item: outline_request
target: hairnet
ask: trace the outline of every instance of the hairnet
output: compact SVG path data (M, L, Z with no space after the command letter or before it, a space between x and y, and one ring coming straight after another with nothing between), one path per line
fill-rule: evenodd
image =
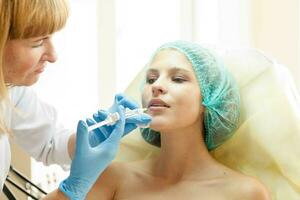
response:
M191 63L194 71L201 91L202 99L202 104L205 108L204 115L204 138L208 150L212 150L223 143L232 136L238 125L240 113L240 99L238 87L231 74L228 72L220 58L210 50L203 47L197 44L185 41L176 41L174 42L166 43L156 50L151 60L154 58L157 53L164 49L174 49L184 54ZM151 128L146 128L141 131L144 139L151 144L156 146L160 146L160 133L150 129Z

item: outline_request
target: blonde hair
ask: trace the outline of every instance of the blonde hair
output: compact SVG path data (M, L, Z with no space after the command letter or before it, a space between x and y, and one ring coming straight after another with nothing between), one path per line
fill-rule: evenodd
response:
M69 8L67 0L1 0L0 3L0 72L0 134L8 131L5 125L4 121L3 104L8 101L8 90L7 85L5 82L3 70L4 60L4 52L5 46L8 40L21 39L25 39L35 37L45 36L53 33L63 28L66 23L69 13Z

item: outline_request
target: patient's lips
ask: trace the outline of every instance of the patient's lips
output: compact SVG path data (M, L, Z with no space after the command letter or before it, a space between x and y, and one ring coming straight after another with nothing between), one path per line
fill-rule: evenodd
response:
M153 99L149 102L148 107L149 111L155 112L157 111L161 111L165 109L170 108L170 106L162 100L160 99Z

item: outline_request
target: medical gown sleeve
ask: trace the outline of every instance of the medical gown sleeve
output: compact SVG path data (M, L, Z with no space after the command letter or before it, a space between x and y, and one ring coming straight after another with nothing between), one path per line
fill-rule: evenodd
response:
M42 161L46 165L54 163L62 165L65 164L70 164L71 160L68 153L68 141L72 131L66 129L57 122L57 114L54 108L39 99L33 90L27 87L13 87L10 91L11 101L12 99L13 107L11 114L11 118L10 127L14 136L13 138L19 146L38 161Z

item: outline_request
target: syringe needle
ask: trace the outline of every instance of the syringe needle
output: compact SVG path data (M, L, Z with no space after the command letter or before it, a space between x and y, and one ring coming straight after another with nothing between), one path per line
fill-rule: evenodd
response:
M125 117L126 119L137 115L140 114L145 113L143 112L147 111L147 108L140 108L131 110L126 108L125 113Z

